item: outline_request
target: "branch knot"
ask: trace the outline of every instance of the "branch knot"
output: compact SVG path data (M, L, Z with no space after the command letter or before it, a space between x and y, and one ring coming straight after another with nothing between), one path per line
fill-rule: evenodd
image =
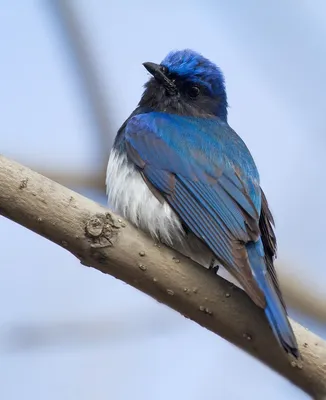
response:
M98 213L94 215L86 222L85 230L86 236L92 239L91 248L98 248L109 247L113 246L117 238L120 225L113 217L108 211L107 213L103 214Z

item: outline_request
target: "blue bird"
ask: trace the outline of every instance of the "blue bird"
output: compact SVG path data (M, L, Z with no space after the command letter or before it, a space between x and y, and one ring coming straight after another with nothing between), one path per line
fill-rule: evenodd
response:
M109 159L107 173L107 191L110 204L123 216L141 229L205 266L216 269L216 265L223 265L240 284L257 306L263 308L275 336L282 347L296 358L300 357L297 342L287 316L286 307L282 296L273 262L276 256L276 240L273 229L274 221L260 183L258 171L248 148L227 122L227 98L223 74L217 66L201 55L191 50L170 52L159 65L149 62L142 64L152 76L145 86L145 90L137 107L118 131Z

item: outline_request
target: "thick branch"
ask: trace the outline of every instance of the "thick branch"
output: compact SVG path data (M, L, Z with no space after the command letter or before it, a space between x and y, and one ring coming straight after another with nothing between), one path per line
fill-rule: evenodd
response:
M305 314L322 324L326 324L326 294L316 293L305 280L300 279L300 277L294 276L287 264L277 262L276 267L284 297L288 306L292 309L296 310L301 313ZM104 194L105 192L105 181L106 167L102 170L89 172L85 171L65 171L49 169L43 166L42 167L29 165L29 167L62 185L72 188L82 187L97 190Z
M326 398L326 343L303 327L293 321L293 325L304 361L302 368L293 367L276 342L263 314L249 299L245 293L220 277L215 277L208 271L164 246L155 245L151 239L109 211L90 200L34 172L23 166L0 156L0 213L63 247L79 258L82 263L114 276L137 288L236 345L265 363L317 399Z

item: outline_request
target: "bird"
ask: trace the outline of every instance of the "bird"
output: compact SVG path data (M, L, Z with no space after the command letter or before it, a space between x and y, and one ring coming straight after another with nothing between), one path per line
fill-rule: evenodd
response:
M143 65L150 75L138 105L118 131L109 158L106 177L108 201L113 209L131 223L154 238L177 250L202 265L215 271L222 266L232 275L255 304L263 309L273 333L279 344L290 357L300 358L298 345L290 323L274 265L277 249L274 220L265 195L260 185L259 173L252 156L245 143L228 124L228 103L224 75L219 67L196 51L186 49L171 51L160 64L146 61Z

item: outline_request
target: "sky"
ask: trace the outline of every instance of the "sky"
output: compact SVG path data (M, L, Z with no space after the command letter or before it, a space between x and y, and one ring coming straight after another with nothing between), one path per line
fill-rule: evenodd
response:
M258 165L262 183L276 220L280 260L284 261L293 274L299 274L306 283L323 298L325 278L323 233L325 221L324 207L326 191L322 183L325 148L325 118L326 85L324 75L326 68L325 36L326 4L322 1L277 0L267 5L257 1L184 1L159 3L141 0L137 2L98 0L94 2L73 0L73 4L90 47L91 56L100 77L112 128L108 141L138 103L147 74L141 64L145 61L160 62L171 49L193 48L218 64L225 73L229 102L229 123L247 143ZM0 397L5 399L32 398L129 399L198 398L203 395L207 400L227 397L249 399L304 399L308 397L281 377L228 343L123 283L80 265L74 257L46 240L7 220L0 218L1 251L0 262ZM99 169L98 140L93 118L80 79L79 72L52 0L2 0L0 7L1 88L0 93L1 124L0 143L1 153L31 167L80 172ZM105 204L105 199L97 193L78 188L83 193Z

